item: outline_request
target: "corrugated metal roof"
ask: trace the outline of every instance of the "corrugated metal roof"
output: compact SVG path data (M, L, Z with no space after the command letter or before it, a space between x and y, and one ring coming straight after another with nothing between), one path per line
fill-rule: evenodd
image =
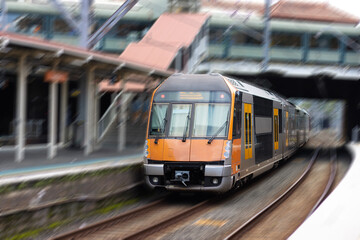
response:
M313 21L337 23L357 24L360 20L360 19L333 6L324 2L305 1L297 0L281 0L271 6L271 19L293 19L309 21ZM255 3L239 1L228 1L220 0L216 1L212 0L202 0L202 7L209 9L209 7L218 8L223 10L232 11L231 15L233 15L237 12L244 12L254 15L259 15L263 16L264 12L264 3Z
M94 51L90 51L85 49L69 45L47 41L36 37L31 37L12 33L4 32L0 32L0 47L4 48L12 45L31 49L35 49L54 52L55 54L73 56L71 57L80 58L89 61L104 63L113 65L114 67L119 66L126 66L126 67L149 73L158 74L158 75L167 76L171 74L171 72L162 70L155 67L151 67L143 65L138 62L133 62L130 60L127 61L119 59L117 56L112 55Z
M161 43L168 45L175 46L185 46L187 47L191 44L203 25L210 16L206 14L194 14L180 13L176 14L164 13L159 18L154 24L144 37L142 41L156 43L156 42Z
M151 66L160 69L167 70L181 47L189 47L209 17L207 14L185 14L187 13L172 14L166 13L162 15L158 19L140 42L130 44L124 51L119 58L125 61L127 60L148 66Z
M277 3L271 6L271 18L292 19L304 20L309 21L315 21L328 22L341 23L356 24L359 22L359 18L355 17L334 7L327 3L323 2L312 2L288 0L281 0Z
M137 43L131 43L119 57L120 60L136 62L145 66L157 68L158 69L167 70L172 61L175 57L178 49L178 47L169 47L163 48L163 47L143 42Z

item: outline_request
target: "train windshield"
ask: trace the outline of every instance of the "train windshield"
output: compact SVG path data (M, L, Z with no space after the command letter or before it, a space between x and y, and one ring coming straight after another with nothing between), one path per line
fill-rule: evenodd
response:
M180 137L185 138L189 137L191 131L191 137L201 138L218 137L226 137L228 132L230 108L230 104L226 103L204 103L186 104L180 103L166 104L160 103L162 104L153 104L151 115L150 128L149 134L153 136L164 137L165 133L168 137ZM165 129L167 129L168 133L166 133ZM195 111L192 111L193 107ZM192 125L192 131L190 128Z
M169 137L188 137L189 133L189 125L191 117L191 109L192 105L190 104L173 104L172 107L172 113L171 120L169 128Z
M221 91L204 91L180 92L159 92L155 94L152 106L151 114L149 135L157 138L159 137L182 138L185 142L188 137L201 138L222 138L227 136L229 123L229 118L231 98L227 92Z
M167 117L168 105L170 104L154 104L152 108L151 117L150 135L164 136L165 132L165 129L167 121Z
M225 137L227 134L227 132L229 121L230 104L211 104L213 103L206 104L200 103L195 105L195 112L193 132L193 137L211 137L215 135L215 137Z

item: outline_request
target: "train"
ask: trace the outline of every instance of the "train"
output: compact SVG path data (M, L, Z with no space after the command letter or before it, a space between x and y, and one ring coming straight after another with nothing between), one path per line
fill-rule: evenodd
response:
M176 73L164 80L154 91L151 99L144 151L144 163L145 183L152 188L162 188L179 191L202 191L220 193L224 193L277 166L279 162L288 158L309 140L310 119L309 114L304 110L289 102L274 92L264 89L241 80L237 80L217 73L203 74L184 74Z

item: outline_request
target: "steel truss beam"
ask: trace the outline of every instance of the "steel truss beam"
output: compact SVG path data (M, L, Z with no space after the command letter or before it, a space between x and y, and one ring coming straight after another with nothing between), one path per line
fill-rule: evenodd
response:
M83 47L88 49L94 47L96 43L100 41L121 19L125 14L129 12L132 8L139 0L126 0L113 14L96 32L89 37L89 11L91 7L93 0L81 0L81 19L78 23L58 0L50 0L56 8L61 14L62 18L68 23L70 27L80 35L80 40L79 44ZM1 0L2 3L6 0Z
M70 27L78 33L81 33L81 29L79 25L74 19L64 6L57 0L51 0L51 1L56 8L61 14L61 15L65 21L69 24ZM2 0L4 1L6 0Z
M7 20L7 11L6 0L1 0L0 6L1 10L0 21L0 30L3 30L5 27Z
M107 34L119 21L125 14L129 12L132 8L138 1L139 0L126 0L113 14L94 34L92 34L87 43L88 47L91 48Z
M268 67L269 61L269 53L271 37L270 22L270 0L265 0L265 4L264 23L264 33L263 46L264 58L262 63L261 66L262 71L266 71Z

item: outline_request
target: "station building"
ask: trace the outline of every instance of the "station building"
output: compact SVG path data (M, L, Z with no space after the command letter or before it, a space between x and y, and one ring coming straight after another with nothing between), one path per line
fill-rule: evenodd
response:
M206 72L211 70L201 68L202 63L223 61L227 64L232 61L258 65L263 58L263 22L264 5L245 2L213 1L163 1L138 2L94 48L118 60L119 65L97 79L96 97L98 104L96 121L100 121L105 114L109 114L108 107L114 106L114 101L120 101L117 97L125 89L136 93L127 99L127 104L132 105L126 110L135 113L148 100L151 90L165 77L172 72ZM360 29L356 27L360 20L325 3L282 0L271 6L271 33L270 62L288 65L298 65L315 68L326 66L341 66L344 71L358 71L360 43ZM78 45L79 35L69 27L55 7L46 2L31 0L25 1L7 1L7 15L2 30L32 37L37 37L58 43ZM44 82L44 74L54 67L47 64L31 64L27 80L26 144L45 144L49 142L50 124L49 98L50 94L48 83ZM0 63L0 110L2 114L0 121L0 146L16 146L16 141L18 120L16 116L16 98L18 72L10 69L6 43L3 45ZM81 84L84 72L78 71L77 75L71 74L78 80L67 83L68 105L62 109L66 116L60 122L70 128L67 141L71 145L81 147L90 146L84 139L84 131L86 119L84 108L86 100L86 85ZM91 11L92 31L98 28L123 2L95 2ZM79 15L80 2L64 0L63 4L74 16ZM126 71L128 62L146 69L141 71ZM60 132L55 143L63 143L64 138ZM119 81L125 78L129 80L127 86ZM82 63L77 63L79 70L86 60L81 59ZM141 128L134 125L134 129L144 130L144 123ZM61 46L56 44L61 56ZM57 104L61 102L59 94ZM123 73L110 74L119 71ZM135 144L141 144L141 139ZM116 129L113 124L112 130Z

